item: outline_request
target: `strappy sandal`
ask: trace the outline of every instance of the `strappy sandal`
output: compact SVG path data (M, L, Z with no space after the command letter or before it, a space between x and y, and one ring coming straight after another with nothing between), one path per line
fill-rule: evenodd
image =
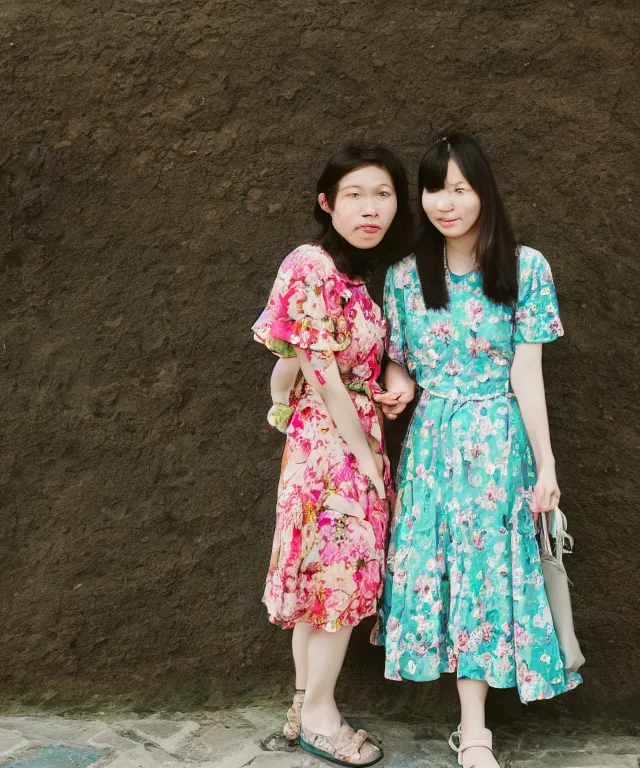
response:
M458 764L463 767L463 755L466 750L475 747L480 747L487 748L493 755L492 742L492 735L491 731L485 728L463 735L459 726L457 730L449 738L449 746L458 754ZM468 768L475 768L474 764ZM454 740L457 740L457 745Z
M363 768L374 765L384 757L379 741L373 735L362 729L355 731L346 723L340 727L339 731L330 737L309 732L302 727L299 744L302 749L335 764L345 766L359 766ZM373 758L365 761L360 758L360 750L367 741L375 747L376 751Z
M301 723L301 710L303 705L305 694L305 689L296 689L293 699L292 705L287 712L287 721L283 727L282 732L285 738L290 741L295 741L300 737Z

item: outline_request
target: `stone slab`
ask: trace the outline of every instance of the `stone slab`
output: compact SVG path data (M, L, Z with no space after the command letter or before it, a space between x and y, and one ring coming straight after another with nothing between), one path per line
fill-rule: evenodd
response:
M128 719L108 718L109 722L58 717L0 717L0 768L326 768L326 763L282 739L267 739L281 730L284 714L281 708L249 707L188 717L184 715ZM494 734L500 766L511 768L640 768L640 737L632 735L638 731L630 726L626 736L620 725L611 735L596 725L572 722L548 722L526 719L510 727L497 727ZM454 768L456 760L447 743L450 726L435 722L410 723L365 716L358 717L347 715L347 719L355 728L362 727L381 736L386 754L382 768Z
M8 762L4 768L63 768L89 768L101 760L106 754L106 750L101 750L94 748L83 748L57 745L40 748L36 748L16 761Z
M103 768L181 768L188 765L191 768L197 768L192 762L186 762L177 759L158 749L149 749L139 745L134 748L121 753L112 761L107 763Z
M150 718L145 720L133 721L126 721L118 731L121 735L130 734L134 740L153 743L169 753L175 753L185 739L198 731L201 727L198 723L191 721L177 721L154 719Z
M90 738L87 743L92 746L110 748L118 752L123 752L139 747L139 742L125 737L104 723L103 728Z
M542 752L533 759L527 760L513 760L508 764L513 768L636 768L640 765L638 754L625 756L602 753L591 755L568 754L551 756L547 753Z
M4 757L16 752L28 746L29 743L19 731L7 729L0 729L0 757Z
M0 719L0 728L18 731L24 738L35 745L46 746L54 744L66 744L85 745L106 726L99 721L90 721L86 720L56 717L39 718L23 717L5 717Z

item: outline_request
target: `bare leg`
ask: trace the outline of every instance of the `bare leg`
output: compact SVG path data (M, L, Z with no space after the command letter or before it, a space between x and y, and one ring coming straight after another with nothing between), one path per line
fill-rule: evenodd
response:
M339 730L341 723L341 717L334 698L335 687L341 670L351 634L352 628L348 626L337 632L328 632L324 630L312 630L308 643L308 672L305 699L302 711L302 726L312 732L330 736Z
M288 710L286 722L283 727L283 735L290 740L296 740L300 737L301 711L304 699L308 673L308 642L312 632L312 625L300 622L295 625L292 635L292 651L295 667L296 689L291 706Z
M341 716L334 698L335 689L350 639L352 628L348 627L333 633L322 630L313 630L308 642L308 672L305 698L302 710L302 726L305 731L330 737L338 732L342 724ZM364 743L359 751L359 755L354 762L366 762L376 755L376 749L371 743Z
M461 734L473 734L485 728L485 702L488 690L488 684L484 681L463 678L456 680L461 707ZM463 768L500 768L489 749L485 747L471 747L463 752Z
M295 676L296 680L295 685L297 690L305 690L307 686L308 666L308 644L313 630L310 624L300 622L295 625L293 630L292 645L292 650L295 668Z

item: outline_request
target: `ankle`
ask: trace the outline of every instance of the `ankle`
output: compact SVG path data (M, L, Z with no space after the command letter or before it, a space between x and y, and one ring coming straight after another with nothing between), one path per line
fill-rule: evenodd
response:
M486 727L484 718L477 717L466 720L462 718L459 728L461 735L468 734L484 733L487 730Z
M490 750L492 747L492 732L485 727L475 724L472 726L460 727L460 744L466 744L470 746L487 746Z
M315 718L320 714L329 710L331 708L327 706L327 702L323 702L322 700L312 699L305 695L305 697L302 706L302 712L304 717L309 718Z
M334 701L320 700L310 701L306 697L301 710L301 720L303 728L307 729L315 733L320 733L328 736L333 734L339 729L341 722L340 714Z

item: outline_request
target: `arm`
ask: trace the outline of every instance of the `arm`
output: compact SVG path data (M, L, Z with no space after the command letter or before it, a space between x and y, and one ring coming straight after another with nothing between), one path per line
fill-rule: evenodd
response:
M387 271L384 289L384 311L387 322L388 333L386 346L389 359L384 375L384 386L387 391L373 398L381 404L383 412L388 419L394 420L405 408L408 403L412 401L415 395L415 382L406 370L407 364L406 351L404 304L403 290L396 285L396 268L392 267Z
M512 387L518 401L527 433L535 456L537 477L531 509L535 516L540 513L553 510L558 503L560 498L555 469L555 461L551 447L542 370L542 345L538 343L522 343L517 345L510 373Z
M290 394L295 382L300 366L298 359L296 358L279 358L273 369L270 381L270 389L273 404L289 405Z
M270 380L270 386L272 405L267 414L267 420L269 424L285 434L294 409L290 404L291 390L294 385L300 367L296 356L292 358L279 358L275 365Z
M336 360L332 359L327 366L322 366L320 377L317 364L312 362L305 351L295 348L302 372L310 387L320 395L341 436L356 459L361 472L370 478L381 498L385 498L385 489L382 475L377 466L367 438L363 430L354 404L342 381ZM315 355L312 351L309 356L314 359Z

